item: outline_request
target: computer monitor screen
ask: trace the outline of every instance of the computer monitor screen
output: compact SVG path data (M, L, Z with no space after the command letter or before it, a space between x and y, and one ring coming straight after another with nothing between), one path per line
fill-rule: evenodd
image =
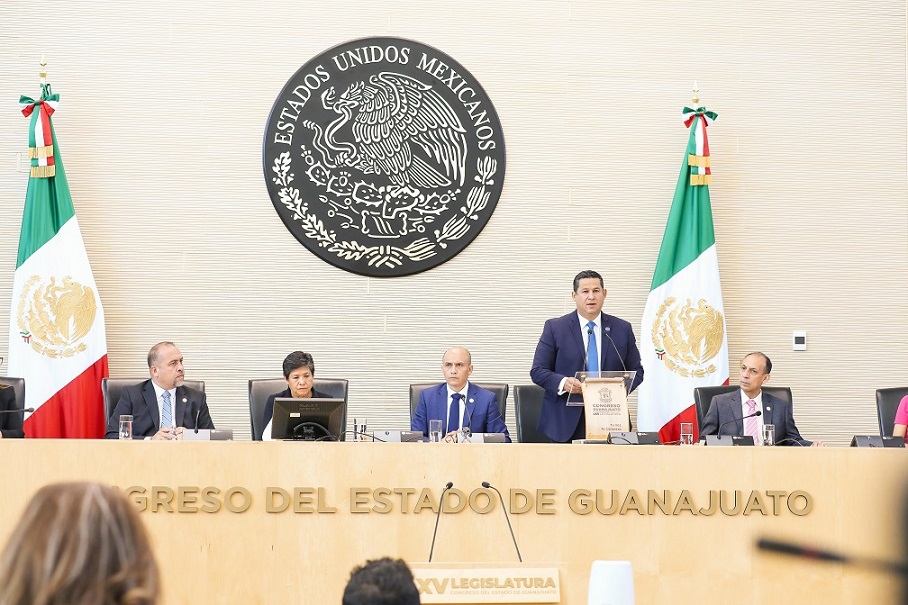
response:
M272 428L272 438L277 439L304 440L308 441L327 440L340 440L344 422L344 400L328 398L275 398Z

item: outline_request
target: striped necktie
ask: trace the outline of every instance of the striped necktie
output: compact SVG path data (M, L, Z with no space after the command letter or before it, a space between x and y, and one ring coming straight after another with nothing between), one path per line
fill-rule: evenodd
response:
M753 436L755 444L761 442L758 435L758 422L757 417L753 416L745 419L745 436ZM756 410L756 403L752 398L746 402L748 409L748 415L754 414Z
M170 391L164 391L162 395L163 404L162 409L162 414L161 429L173 427L173 417Z

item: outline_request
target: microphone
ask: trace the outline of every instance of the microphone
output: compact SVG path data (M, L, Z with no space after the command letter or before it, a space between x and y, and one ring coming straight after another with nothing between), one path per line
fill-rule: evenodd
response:
M198 425L198 421L200 410L200 406L196 405L196 402L193 402L193 408L195 409L194 416L194 431L197 435L199 431Z
M442 509L443 499L446 492L453 487L453 483L449 481L445 486L439 499L439 505L436 517L436 521L428 560L431 564L436 538L440 515Z
M9 413L9 414L18 413L32 413L35 411L34 408L25 408L23 409L16 409L0 410L0 414L4 414Z
M621 364L624 372L627 373L627 369L623 359L614 341L610 336L611 326L604 326L602 332L607 337L616 353Z
M753 417L758 417L762 415L762 410L757 410L750 414L744 416L740 418L734 418L719 425L717 430L716 435L719 435L722 428L727 425L735 422Z
M461 434L463 438L463 442L468 442L472 434L472 416L469 405L470 401L468 398L465 398L464 403L465 409L465 413L467 417L467 426L461 427Z
M809 547L795 543L785 542L762 538L757 541L757 549L766 551L813 560L839 563L902 575L908 575L908 564L867 557L859 557L849 556L832 551Z
M506 505L505 504L501 492L487 481L483 481L481 484L483 488L493 489L499 496L503 512L506 518L511 535L514 546L518 556L519 562L522 562L522 558L509 518Z

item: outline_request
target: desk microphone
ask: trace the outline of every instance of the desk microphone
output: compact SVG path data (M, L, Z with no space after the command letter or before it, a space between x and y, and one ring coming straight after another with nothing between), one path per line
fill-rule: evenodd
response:
M32 413L35 411L34 408L25 408L23 409L18 409L0 410L0 414L5 414L10 413L8 414L19 413Z
M604 326L602 331L604 335L608 338L614 349L625 373L627 373L627 369L623 359L614 341L610 336L611 326Z
M436 519L435 527L429 555L428 562L431 562L434 550L434 546L437 534L438 525L443 503L443 499L446 492L453 487L453 483L449 481L445 486L439 499L439 504Z
M735 422L753 417L758 417L762 415L762 410L758 410L740 418L734 418L719 425L717 430L716 435L719 435L721 430L724 426Z
M193 401L194 415L193 413L194 419L194 431L197 435L199 433L198 422L199 415L200 411L200 407Z
M472 434L472 416L469 404L470 400L465 397L465 413L467 417L467 426L461 426L461 434L464 442L468 442Z
M509 518L506 505L505 504L501 492L487 481L483 481L481 485L485 488L494 490L499 496L503 512L506 518L508 525L519 561L522 563L522 558L518 546Z
M908 564L867 557L860 557L850 556L828 550L818 549L795 543L778 541L770 539L760 538L756 545L758 549L818 561L835 562L904 576L908 574Z

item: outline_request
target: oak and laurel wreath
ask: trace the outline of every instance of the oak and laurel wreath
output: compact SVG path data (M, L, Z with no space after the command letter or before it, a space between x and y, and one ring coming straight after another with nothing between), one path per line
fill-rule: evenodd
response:
M415 262L423 261L436 255L436 247L447 248L447 242L459 239L470 230L470 221L478 221L480 212L487 206L490 195L489 187L494 185L493 177L497 171L497 161L489 156L477 158L477 175L473 178L478 184L471 187L464 204L440 229L434 231L434 241L427 237L417 239L404 248L391 245L365 246L354 240L338 240L335 234L326 229L321 219L308 212L308 203L302 199L298 188L291 186L295 176L290 172L291 157L289 152L282 152L275 159L271 170L277 175L272 181L281 187L278 193L281 203L293 213L293 218L299 222L306 236L344 260L355 261L366 258L369 266L395 268L403 265L405 259Z

